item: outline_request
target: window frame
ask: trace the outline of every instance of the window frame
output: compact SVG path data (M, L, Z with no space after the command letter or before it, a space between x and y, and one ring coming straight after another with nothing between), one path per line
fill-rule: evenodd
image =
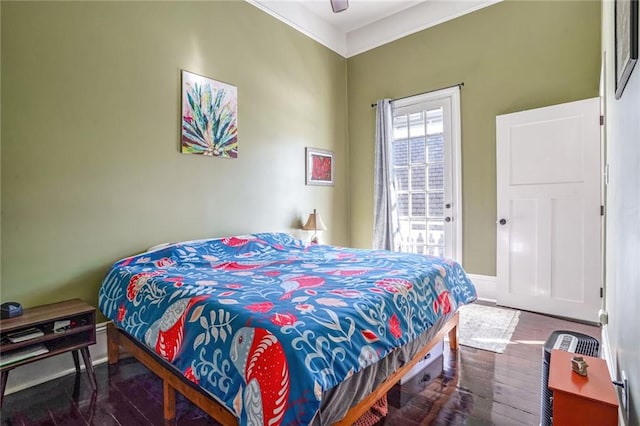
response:
M398 115L409 114L418 110L424 110L437 103L443 103L443 121L445 114L449 113L450 140L447 154L450 158L445 158L444 164L450 163L450 170L445 170L449 180L451 189L451 200L446 200L446 191L443 203L452 203L451 209L445 211L445 216L449 216L453 219L448 225L452 244L452 250L451 257L462 264L463 242L462 235L462 179L461 150L461 115L460 90L458 86L439 90L396 100L391 102L392 110L392 118ZM410 142L412 136L407 133L408 151L408 163L406 167L409 180L406 191L400 191L396 188L399 196L401 192L411 195L412 191L410 186L411 176ZM425 189L426 199L425 223L429 220L428 203L428 157L427 157L425 174L427 178ZM390 172L394 174L394 165L393 160L390 164ZM425 240L428 238L425 229ZM425 143L427 143L427 137L425 133ZM408 225L411 226L411 218ZM447 141L442 141L446 145Z

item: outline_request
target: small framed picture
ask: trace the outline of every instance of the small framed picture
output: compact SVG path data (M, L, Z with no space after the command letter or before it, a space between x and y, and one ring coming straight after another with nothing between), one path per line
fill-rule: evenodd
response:
M334 152L307 147L306 150L306 185L334 185Z
M615 14L615 98L620 99L638 58L638 0L615 0L614 6Z

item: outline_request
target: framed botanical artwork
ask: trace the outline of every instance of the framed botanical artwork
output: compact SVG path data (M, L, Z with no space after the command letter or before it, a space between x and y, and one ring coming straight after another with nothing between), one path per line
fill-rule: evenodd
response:
M614 8L615 12L615 98L620 99L638 58L638 0L615 0Z
M237 123L237 87L186 71L182 69L182 103L181 126L181 152L185 154L195 154L225 158L237 158L238 154Z
M335 167L334 162L334 152L307 147L306 150L306 185L334 185L334 171Z

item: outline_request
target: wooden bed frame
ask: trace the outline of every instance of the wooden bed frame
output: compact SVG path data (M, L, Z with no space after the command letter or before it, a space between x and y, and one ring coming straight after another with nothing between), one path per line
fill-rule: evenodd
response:
M163 380L164 419L167 426L175 424L176 408L176 390L218 422L224 425L238 425L237 418L225 407L219 403L199 387L178 374L176 370L126 333L109 323L107 327L108 351L108 364L118 363L120 346ZM435 335L431 340L420 349L413 359L395 371L369 395L349 410L343 419L335 425L351 425L372 407L374 403L382 397L418 362L423 359L430 350L448 334L450 348L456 351L458 346L457 337L457 330L460 314L456 312Z

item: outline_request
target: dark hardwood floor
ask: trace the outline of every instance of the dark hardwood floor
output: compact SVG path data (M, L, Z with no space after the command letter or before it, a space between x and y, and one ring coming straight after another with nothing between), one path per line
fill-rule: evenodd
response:
M600 339L600 328L523 311L507 351L501 354L461 346L457 352L451 352L446 345L442 360L437 360L406 384L394 388L389 394L389 414L381 424L388 426L440 425L520 425L538 425L540 420L541 373L542 345L553 330L565 329L581 332ZM162 425L162 384L154 375L133 359L123 359L118 365L109 367L105 364L95 367L99 390L93 394L85 374L67 376L5 397L4 405L0 412L1 425ZM202 412L179 396L177 411L177 425L218 425Z

